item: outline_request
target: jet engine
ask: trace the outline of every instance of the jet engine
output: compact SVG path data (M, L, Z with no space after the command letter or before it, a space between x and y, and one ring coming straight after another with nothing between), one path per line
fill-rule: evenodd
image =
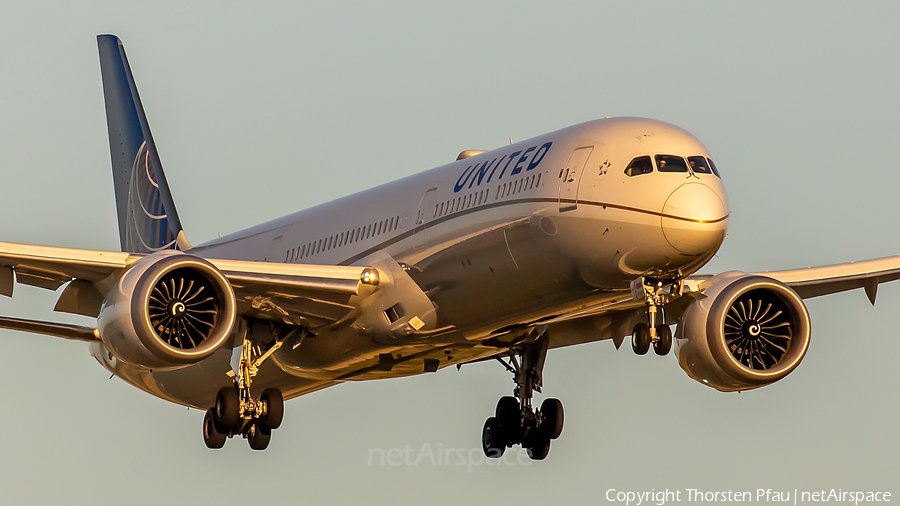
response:
M123 275L107 293L98 321L100 336L106 349L123 362L139 367L157 369L174 369L198 362L210 356L228 341L235 321L235 297L230 283L215 267L205 260L179 252L167 251L152 254L140 260Z
M689 376L720 391L741 391L768 385L785 377L799 365L807 350L810 338L810 321L808 312L801 298L790 288L775 279L742 273L725 273L709 280L709 288L686 308L677 326L675 350L679 363Z

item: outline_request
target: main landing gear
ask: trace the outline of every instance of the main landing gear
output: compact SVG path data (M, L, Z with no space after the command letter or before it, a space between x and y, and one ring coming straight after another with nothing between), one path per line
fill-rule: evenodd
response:
M662 323L657 323L659 311L681 290L682 283L641 277L632 283L632 292L636 299L643 297L648 306L648 323L639 323L635 325L632 335L632 343L633 351L638 355L645 355L652 345L656 354L662 356L667 355L671 349L672 343L672 333L670 327L664 323L666 318L662 317Z
M504 396L498 402L494 416L487 419L484 425L482 435L482 444L485 455L490 458L500 458L507 447L520 444L527 449L529 457L534 460L543 460L549 452L551 441L559 437L563 429L564 415L562 403L558 399L548 398L543 401L539 410L534 410L532 406L533 391L541 392L542 382L542 371L549 343L549 336L545 333L533 341L519 346L517 350L510 350L509 363L497 358L514 376L516 387L514 391L515 396ZM520 361L516 358L517 351Z
M284 413L284 401L281 391L272 388L263 390L259 398L253 398L251 391L252 378L257 374L259 366L280 347L293 332L280 339L273 329L276 339L264 350L253 342L249 326L245 326L240 358L234 385L220 389L216 397L215 406L206 412L203 422L203 437L207 448L218 449L223 447L227 438L240 435L247 439L250 447L255 450L265 450L270 442L272 432L281 425Z

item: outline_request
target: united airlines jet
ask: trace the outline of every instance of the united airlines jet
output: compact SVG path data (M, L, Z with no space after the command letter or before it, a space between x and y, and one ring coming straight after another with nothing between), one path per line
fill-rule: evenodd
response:
M484 453L497 459L509 446L522 445L533 459L542 460L563 429L563 405L553 397L533 406L533 392L541 392L543 367L549 349L610 339L618 349L628 338L634 353L667 355L672 348L687 376L722 392L759 388L784 378L800 364L810 343L810 318L803 299L861 287L873 304L879 283L900 278L900 257L780 272L695 275L717 252L726 234L730 213L723 180L707 148L691 134L671 124L643 118L612 118L586 122L490 151L464 151L448 164L194 246L182 227L123 47L115 35L98 37L121 248L121 253L0 243L0 293L11 297L16 283L61 291L54 310L93 318L86 326L0 317L0 327L90 342L91 354L111 373L153 396L206 411L201 430L208 448L221 448L229 437L243 436L253 449L264 450L283 419L283 401L344 382L422 374L477 361L498 361L513 375L515 395L502 397L481 432Z

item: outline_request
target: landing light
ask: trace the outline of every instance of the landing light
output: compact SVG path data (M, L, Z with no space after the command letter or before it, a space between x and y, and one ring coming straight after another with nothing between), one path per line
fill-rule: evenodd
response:
M379 275L377 270L370 268L366 268L363 272L361 276L361 282L365 284L374 285L379 285Z

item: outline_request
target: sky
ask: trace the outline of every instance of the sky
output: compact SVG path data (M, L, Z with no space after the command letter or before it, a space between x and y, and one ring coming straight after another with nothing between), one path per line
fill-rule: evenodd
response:
M730 235L704 272L773 270L838 263L900 254L900 180L895 151L900 132L899 4L895 2L486 2L198 2L2 1L0 14L0 241L117 251L119 243L95 35L115 32L125 45L182 223L193 244L452 161L462 149L487 149L604 116L644 116L674 123L703 140L723 175L731 205ZM481 426L500 396L510 394L514 383L498 363L483 363L410 378L344 384L286 402L286 419L266 452L252 452L242 440L230 440L222 451L207 451L199 433L203 413L154 398L112 377L90 357L86 344L1 330L0 385L8 415L0 417L0 504L236 503L243 494L262 504L324 504L607 503L606 491L697 490L855 490L900 493L900 415L897 324L900 284L884 284L873 309L861 290L808 300L813 332L810 350L796 372L774 385L744 393L721 394L686 377L674 357L639 356L604 341L549 352L542 396L559 397L565 405L566 427L543 463L509 458L491 467L479 458ZM90 319L52 312L57 294L19 285L14 298L0 300L0 314L91 325ZM419 464L382 465L377 452L408 449ZM462 448L465 463L434 464L426 454Z

